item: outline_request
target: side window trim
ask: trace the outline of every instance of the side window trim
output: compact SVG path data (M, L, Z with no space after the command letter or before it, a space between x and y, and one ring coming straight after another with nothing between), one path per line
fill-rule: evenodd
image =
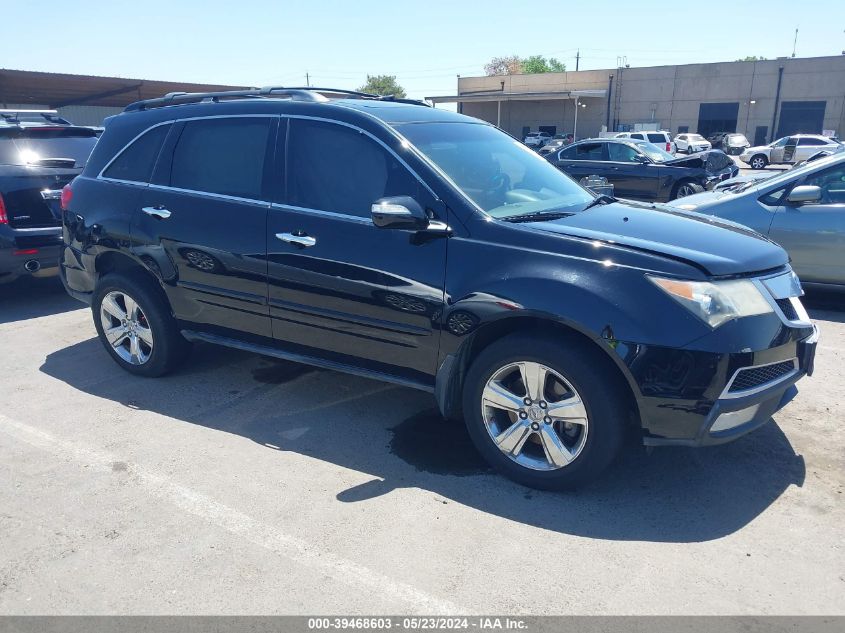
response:
M317 121L341 126L361 133L374 141L395 159L432 197L437 202L440 198L408 163L383 141L370 132L353 124L328 118L305 115L283 114L280 118L279 128L280 140L282 128L285 130L283 147L284 183L282 197L271 201L271 209L276 208L308 213L320 216L353 221L364 224L372 225L372 218L343 212L305 207L289 204L288 191L289 167L292 163L289 159L290 119L296 119ZM277 156L279 145L277 144Z
M111 178L104 175L107 170L117 161L119 157L127 151L133 144L143 136L152 130L161 126L174 124L175 120L168 120L157 123L146 128L125 144L106 164L97 175L97 179L138 186L147 186L150 182L133 181ZM156 158L156 162L151 170L149 180L151 181L155 172L156 168L168 139L172 132L171 128L161 145Z

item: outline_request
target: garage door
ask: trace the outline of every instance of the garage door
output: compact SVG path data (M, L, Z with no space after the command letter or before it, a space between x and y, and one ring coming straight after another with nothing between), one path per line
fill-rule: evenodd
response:
M826 101L784 101L781 105L780 116L776 138L798 133L811 133L818 134L822 133Z

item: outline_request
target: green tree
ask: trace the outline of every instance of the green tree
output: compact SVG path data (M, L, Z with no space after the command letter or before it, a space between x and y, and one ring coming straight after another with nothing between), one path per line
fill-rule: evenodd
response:
M522 71L522 61L518 56L513 55L502 57L495 57L488 63L484 67L485 74L490 76L520 74Z
M566 68L565 64L554 58L547 59L541 55L534 55L522 60L522 72L529 74L545 73L550 72L564 72Z
M746 56L746 57L734 60L740 62L746 62L765 61L766 59L765 57L759 56Z
M406 91L397 83L396 76L388 75L377 75L373 76L367 75L367 82L357 90L364 92L387 96L392 95L398 98L406 98Z

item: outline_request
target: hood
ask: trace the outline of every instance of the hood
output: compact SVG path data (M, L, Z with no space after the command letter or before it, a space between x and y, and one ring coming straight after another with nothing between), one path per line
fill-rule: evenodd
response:
M738 195L725 190L713 190L687 196L670 201L666 205L674 211L699 213L702 210L718 203L726 197Z
M767 145L762 146L752 146L745 148L745 153L756 152L763 152L773 149Z
M720 150L707 150L695 154L666 161L661 164L674 167L697 168L704 169L709 173L720 173L726 170L733 171L736 166L732 159Z
M526 225L537 230L618 244L683 261L716 276L745 274L779 267L788 263L788 256L782 248L765 237L743 226L716 218L662 206L642 204L627 201L594 207L584 212L560 219Z

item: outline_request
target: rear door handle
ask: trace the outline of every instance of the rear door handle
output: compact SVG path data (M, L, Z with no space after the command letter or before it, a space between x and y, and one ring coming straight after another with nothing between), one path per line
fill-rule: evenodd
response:
M143 207L141 210L148 215L160 219L166 219L171 216L171 212L162 206L156 206L154 207Z
M282 241L304 247L314 246L317 243L315 238L304 234L284 233L278 233L274 236Z

